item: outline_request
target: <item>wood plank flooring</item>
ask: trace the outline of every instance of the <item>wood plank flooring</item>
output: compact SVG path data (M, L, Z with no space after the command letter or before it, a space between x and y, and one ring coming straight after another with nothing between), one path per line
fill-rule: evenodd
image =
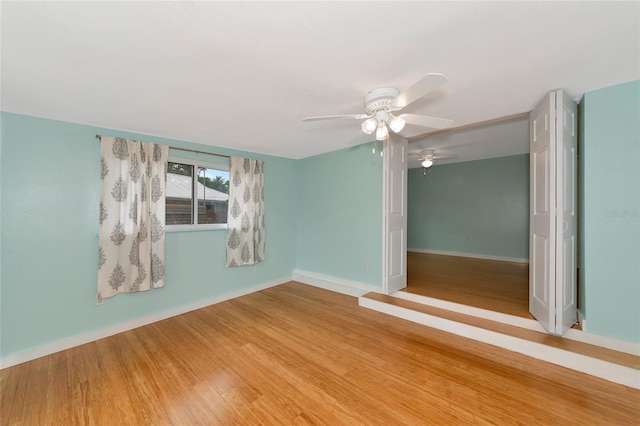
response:
M408 286L405 291L412 293L517 316L533 319L529 312L528 299L528 264L422 253L408 252L407 262L408 276Z
M640 423L640 391L517 354L358 307L355 298L291 282L117 335L0 371L0 417L2 425L87 425L316 424L338 425L455 424L577 424L636 425Z
M614 350L536 331L464 314L390 296L377 293L368 293L362 297L395 306L468 325L541 344L617 364L635 369L640 371L640 356Z

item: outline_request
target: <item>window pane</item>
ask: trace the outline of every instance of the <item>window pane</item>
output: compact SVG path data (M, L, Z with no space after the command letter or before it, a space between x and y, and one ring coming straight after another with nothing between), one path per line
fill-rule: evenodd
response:
M227 213L229 182L229 172L210 168L198 167L198 174L197 192L198 196L198 224L223 224L227 222Z
M166 225L193 224L193 193L192 189L193 181L193 166L184 164L169 162L167 170L166 216Z

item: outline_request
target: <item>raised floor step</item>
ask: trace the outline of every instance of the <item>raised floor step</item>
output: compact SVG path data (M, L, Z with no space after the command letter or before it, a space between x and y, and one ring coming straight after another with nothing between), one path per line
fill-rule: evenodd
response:
M359 305L365 307L428 326L517 352L539 359L635 388L640 389L640 356L614 350L537 331L440 308L377 293L367 293L359 298Z

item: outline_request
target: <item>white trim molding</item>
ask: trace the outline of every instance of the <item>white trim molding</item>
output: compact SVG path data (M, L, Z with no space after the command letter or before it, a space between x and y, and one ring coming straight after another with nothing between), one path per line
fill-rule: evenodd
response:
M358 305L380 312L457 335L526 355L538 359L601 378L640 390L640 375L636 369L620 365L539 343L466 324L382 302L366 298L360 296Z
M153 323L212 305L262 290L292 281L292 277L283 277L283 278L234 291L215 297L180 306L93 331L47 343L0 358L0 369L6 368L91 342Z
M487 255L471 253L448 251L435 250L415 248L408 248L407 251L412 252L432 254L462 257L480 259L487 260L491 260L511 262L520 263L529 263L529 258L505 257L501 256Z
M605 336L595 334L582 330L570 329L561 337L568 339L577 341L609 349L620 352L622 352L637 356L640 356L640 344L632 342L620 340Z
M383 288L369 284L350 280L334 276L317 273L303 270L295 269L292 273L292 280L305 284L351 296L359 297L369 292L381 293Z
M586 332L587 331L586 324L586 319L585 317L579 309L577 312L578 323L579 323L582 330Z

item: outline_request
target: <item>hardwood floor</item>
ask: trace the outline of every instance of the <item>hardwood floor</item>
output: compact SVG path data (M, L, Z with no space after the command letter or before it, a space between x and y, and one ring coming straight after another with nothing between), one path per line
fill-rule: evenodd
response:
M634 425L640 423L640 391L517 354L358 307L355 298L292 282L117 335L0 371L0 417L2 425L41 425L124 424L128 425L251 424L380 424L580 424Z
M635 369L640 373L640 356L630 354L625 352L621 352L546 333L498 322L418 303L400 298L371 292L366 294L363 298L378 301L398 307L467 325L513 337L533 342L579 354Z
M534 319L529 313L528 298L528 264L478 259L422 253L408 252L407 260L408 278L408 286L405 291L444 300L522 317Z

